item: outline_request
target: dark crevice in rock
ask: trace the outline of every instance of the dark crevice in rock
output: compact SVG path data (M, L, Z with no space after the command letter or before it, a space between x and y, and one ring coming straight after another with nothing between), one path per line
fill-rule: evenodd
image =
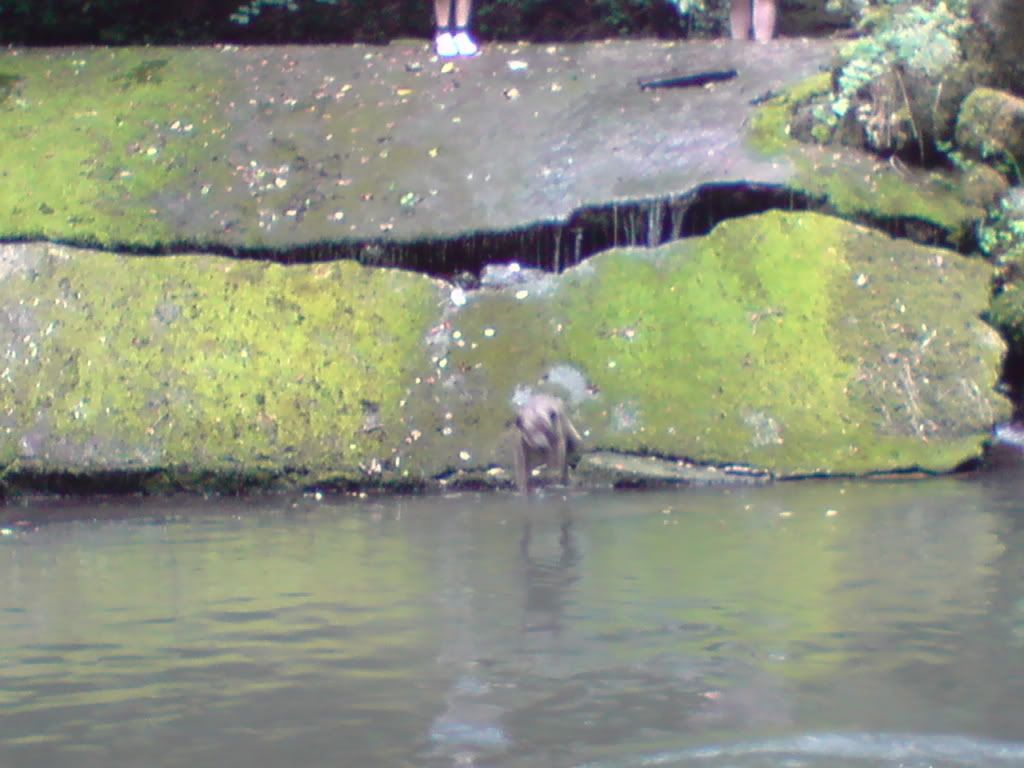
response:
M234 495L299 485L296 478L286 473L207 472L161 470L97 470L81 473L37 471L29 469L19 469L8 473L3 477L2 486L5 495L35 494L94 497L100 495L114 496L185 493L207 493L215 495Z
M683 238L707 235L720 222L773 210L796 211L813 210L838 216L827 200L817 199L783 186L739 183L706 185L684 195L581 207L565 221L547 221L504 231L485 231L407 241L392 239L348 240L270 249L244 248L192 243L167 244L156 248L121 247L85 242L60 242L70 246L102 248L140 256L157 256L183 252L204 253L285 264L301 264L351 259L367 266L399 268L448 279L479 277L487 265L513 262L551 272L560 272L612 247L652 247ZM885 218L860 215L860 223L895 237L922 244L949 247L966 253L973 243L950 241L950 232L932 223L911 217Z
M16 496L22 494L37 494L93 497L99 495L121 496L146 493L155 485L154 491L171 490L161 483L161 472L98 471L85 474L16 470L7 473L3 479L4 496Z
M366 265L402 268L447 278L467 274L479 276L488 264L512 262L557 273L584 261L593 254L618 246L652 247L685 237L705 235L721 221L776 209L805 210L814 207L807 196L780 186L731 184L704 186L688 194L675 197L613 203L580 208L565 221L540 222L520 229L470 233L454 237L402 242L389 240L325 243L280 251L237 251L231 255L287 263L306 263L350 258Z
M1015 412L1014 421L1024 421L1024 349L1011 344L1006 356L1001 380L1006 389L1006 394L1014 404Z
M436 238L413 241L378 240L323 243L286 250L243 250L232 252L231 256L288 263L306 263L344 259L354 260L366 265L401 268L450 279L460 276L479 276L487 265L511 262L558 273L612 247L652 247L683 238L706 235L720 222L773 210L797 211L812 210L835 214L828 203L783 186L745 184L705 185L686 195L582 207L564 221L542 222L519 229L470 233L449 238ZM860 222L896 238L909 239L920 244L950 247L963 251L967 243L950 243L948 232L935 224L914 218L864 218Z

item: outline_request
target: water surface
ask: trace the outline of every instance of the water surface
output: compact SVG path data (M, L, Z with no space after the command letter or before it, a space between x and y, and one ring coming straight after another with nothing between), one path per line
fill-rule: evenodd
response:
M195 499L7 506L0 546L0 767L409 766L1024 766L1024 477L1004 474L911 482L782 484L762 489L558 495L527 501L505 495L364 501L294 497L206 502Z

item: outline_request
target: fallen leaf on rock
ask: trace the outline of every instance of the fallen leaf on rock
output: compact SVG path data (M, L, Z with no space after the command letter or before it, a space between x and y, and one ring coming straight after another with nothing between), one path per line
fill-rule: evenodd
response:
M528 68L528 63L524 61L518 60L511 60L507 62L508 68L512 71L519 71L524 70Z
M511 100L515 100L519 98L520 94L517 88L512 87L504 90L504 94L507 99Z
M449 61L442 65L440 72L443 74L447 74L453 72L455 69L455 64Z

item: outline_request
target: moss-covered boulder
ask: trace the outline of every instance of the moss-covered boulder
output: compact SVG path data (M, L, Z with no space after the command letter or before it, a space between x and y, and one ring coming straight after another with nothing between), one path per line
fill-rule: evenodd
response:
M518 389L552 386L570 398L590 447L763 467L781 475L856 473L905 469L948 470L977 454L993 423L1009 414L1008 402L994 391L1004 351L1003 341L978 318L988 304L991 268L982 262L900 241L824 215L772 213L722 223L707 237L681 241L652 250L613 250L558 278L478 294L450 319L452 345L446 356L449 388L460 397L460 418L494 429L509 410L493 408L514 398Z
M1009 93L986 87L980 87L973 90L963 102L957 119L956 130L956 144L971 157L989 162L1010 173L1013 178L1020 180L1022 167L1024 163L1024 100Z
M370 482L401 462L389 447L405 445L404 409L417 376L427 365L423 337L437 318L441 285L424 276L388 270L372 270L347 262L295 267L203 256L133 257L40 244L0 245L0 333L6 353L0 378L1 461L14 476L111 476L120 473L210 488L291 480L313 483L332 478Z
M586 448L720 465L737 464L764 468L777 475L860 473L906 469L947 470L977 454L993 423L1009 415L1006 401L993 391L1005 346L977 316L987 307L991 269L986 263L900 241L823 215L773 213L725 222L708 235L657 248L608 251L560 276L507 270L497 283L474 292L414 274L341 262L286 266L208 256L128 257L40 244L0 247L0 333L7 351L0 376L0 459L13 483L71 475L80 480L123 473L154 482L216 488L251 483L424 484L462 471L483 476L504 462L503 437L515 400L534 388L550 388L566 397L585 436Z
M852 220L886 226L906 226L908 235L920 229L915 238L925 242L944 242L958 247L969 241L975 225L984 215L984 206L995 192L981 187L972 175L902 165L862 150L862 137L853 134L844 140L818 118L819 111L831 111L833 81L828 73L821 73L776 94L761 105L753 117L746 141L758 152L790 165L795 170L787 181L788 188L817 203L820 209ZM847 141L857 146L841 145ZM990 180L983 187L994 186Z

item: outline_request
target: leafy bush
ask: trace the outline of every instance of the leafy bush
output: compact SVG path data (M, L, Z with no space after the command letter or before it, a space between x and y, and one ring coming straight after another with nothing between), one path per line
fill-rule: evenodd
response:
M978 234L979 247L983 254L1005 270L1014 278L1020 278L1024 265L1024 188L1016 187L1004 196L999 204L979 227Z
M819 124L815 134L819 139L833 136L843 122L858 129L864 143L883 154L903 151L909 145L918 148L922 158L950 133L955 110L946 103L963 90L960 79L964 53L963 40L971 26L969 0L829 0L833 7L857 13L859 30L865 34L846 45L842 52L842 63L836 71L833 96L828 103L820 105L814 114Z

